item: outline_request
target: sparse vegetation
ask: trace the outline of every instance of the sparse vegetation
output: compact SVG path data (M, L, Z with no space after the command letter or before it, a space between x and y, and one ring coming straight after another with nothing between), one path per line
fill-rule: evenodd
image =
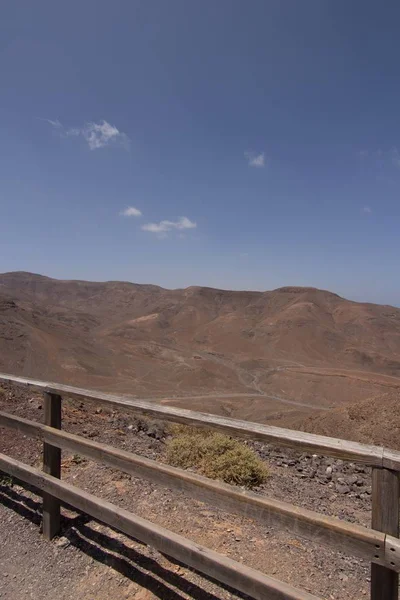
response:
M255 487L265 482L268 476L268 470L266 466L250 448L243 443L228 436L207 430L202 430L181 426L172 426L173 437L167 443L167 460L169 464L182 468L196 468L199 472L208 477L221 480L228 483L251 488Z
M6 473L0 471L0 486L13 488L14 482L13 477Z
M86 462L86 459L78 454L74 454L71 460L71 462L77 465L82 464Z

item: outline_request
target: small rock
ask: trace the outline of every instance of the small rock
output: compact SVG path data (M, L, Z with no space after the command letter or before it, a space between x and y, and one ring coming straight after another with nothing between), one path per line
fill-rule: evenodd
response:
M343 494L347 494L351 491L349 486L345 484L341 483L337 483L335 488L338 493Z
M56 540L55 545L60 548L65 548L69 546L70 545L70 541L67 538L63 536Z
M31 398L29 401L29 402L32 406L34 408L38 410L41 410L42 408L42 402L36 398Z
M366 473L367 471L365 467L361 465L356 465L355 467L355 471L359 473Z
M357 483L358 477L358 476L354 474L346 478L346 482L348 485L352 485Z

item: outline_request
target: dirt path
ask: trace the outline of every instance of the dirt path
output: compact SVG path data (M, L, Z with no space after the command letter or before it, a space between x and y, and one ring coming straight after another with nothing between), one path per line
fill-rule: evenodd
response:
M174 395L167 397L162 397L140 398L140 400L153 401L164 403L170 402L174 399L179 400L198 400L207 399L211 397L217 400L235 398L248 398L261 397L274 400L287 405L297 406L314 410L330 410L329 407L316 406L315 403L299 401L267 393L261 386L259 382L261 374L272 373L291 368L287 366L279 366L264 370L263 373L257 374L238 366L231 360L205 352L198 352L199 355L205 358L232 370L241 385L249 389L249 393L222 393L214 392L206 394L185 396Z
M382 374L374 372L335 368L304 366L290 366L284 368L287 370L303 374L308 374L329 377L340 377L353 379L396 389L400 388L400 379L399 377Z
M173 404L174 399L178 401L183 400L199 400L213 398L217 400L223 399L240 398L255 398L259 397L276 400L284 404L285 404L309 408L318 411L324 410L326 411L331 409L328 407L322 407L299 401L291 400L283 397L265 393L249 394L241 393L225 394L211 393L206 395L184 396L171 396L163 398L140 398L141 401L155 401L162 404L168 403Z

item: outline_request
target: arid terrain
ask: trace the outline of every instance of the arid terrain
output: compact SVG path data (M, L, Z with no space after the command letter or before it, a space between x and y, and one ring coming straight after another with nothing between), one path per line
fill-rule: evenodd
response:
M0 274L0 371L132 396L177 406L400 448L400 308L351 302L332 293L310 288L284 288L268 292L234 292L204 288L167 290L154 286L116 282L98 283L55 280L27 273ZM165 599L225 600L243 597L151 549L65 507L61 535L48 543L40 536L41 502L37 495L3 476L0 482L0 599L14 600L29 598L99 600L117 597L138 600ZM234 516L170 490L70 454L63 452L61 478L246 564L326 599L363 598L368 594L369 566L365 561L302 539L290 532ZM247 441L269 468L270 477L256 492L368 526L371 506L371 474L367 467ZM63 403L63 429L164 462L168 426L149 422L82 403L67 401ZM44 420L41 395L20 387L0 382L0 409L35 420ZM0 429L0 451L35 466L41 465L41 445L8 429Z
M116 598L131 600L233 600L244 597L151 549L100 524L89 517L64 508L61 534L48 543L41 534L41 498L16 483L12 486L0 473L0 600L52 599L105 600ZM295 532L237 516L198 501L185 493L175 491L63 451L62 456L62 479L223 554L327 600L360 600L368 595L371 567L366 561L298 536ZM249 442L268 468L271 476L255 492L357 523L369 526L371 503L371 474L369 468L341 461ZM64 401L63 406L63 429L161 462L165 461L165 442L169 435L168 427L160 422L149 422L125 413L96 408L90 403ZM27 389L2 383L0 389L0 410L38 421L43 421L43 398ZM0 451L31 465L41 468L41 444L12 430L0 428Z
M178 290L167 290L156 286L117 282L60 281L33 274L18 272L0 275L0 371L89 388L116 392L169 404L246 419L337 435L399 446L399 420L397 407L400 390L400 308L352 302L332 293L312 288L288 287L268 292L228 291L196 287ZM388 413L392 416L387 433L388 420L381 415ZM374 407L381 409L377 418Z

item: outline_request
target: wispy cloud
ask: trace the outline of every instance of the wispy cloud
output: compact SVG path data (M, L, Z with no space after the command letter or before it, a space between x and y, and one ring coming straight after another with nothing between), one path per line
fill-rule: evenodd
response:
M181 230L193 229L197 227L197 224L188 218L183 216L184 217L179 217L177 221L164 220L157 223L149 223L142 225L141 230L149 232L164 235L173 230Z
M127 148L129 143L129 137L115 126L104 120L97 123L93 122L87 122L81 127L75 127L65 128L63 124L58 120L44 119L40 119L47 122L63 137L76 137L81 136L88 145L91 150L99 149L112 144L118 144Z
M372 211L371 207L367 206L364 206L362 210L363 210L363 212L367 214L371 214L372 212Z
M54 129L62 129L63 127L61 123L58 119L54 120L51 119L38 117L39 120L46 122L51 125Z
M263 152L259 154L253 152L249 152L247 150L244 154L248 162L248 165L252 167L261 168L265 167L265 156L264 152Z
M120 212L121 217L122 216L129 217L138 217L142 216L142 212L138 209L134 207L130 206Z
M81 129L74 127L72 128L67 129L69 130L65 130L65 135L68 136L77 136L81 135Z

